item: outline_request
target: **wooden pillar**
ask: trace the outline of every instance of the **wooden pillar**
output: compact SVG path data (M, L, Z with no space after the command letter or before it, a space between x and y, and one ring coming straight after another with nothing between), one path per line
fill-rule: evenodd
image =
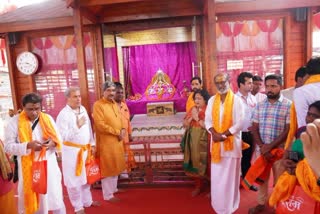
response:
M87 73L86 62L84 45L83 34L82 16L79 4L79 1L74 1L73 15L73 19L75 38L76 43L77 63L79 79L79 85L82 98L82 105L86 108L88 112L90 111L89 92L88 88Z
M7 33L5 40L6 44L6 48L7 62L9 72L10 84L12 98L14 110L18 110L19 109L18 100L17 102L18 98L17 100L18 95L17 88L15 84L16 84L14 80L16 75L14 74L15 68L13 65L13 62L12 57L13 57L11 45L10 47L9 42L9 36Z
M288 15L284 17L283 25L284 29L283 30L284 34L283 39L284 37L283 51L284 49L283 59L284 63L284 69L283 73L285 78L284 79L284 88L290 87L290 82L292 78L292 72L291 72L293 68L290 65L291 60L290 56L291 50L291 36L290 38L291 30L291 17L292 16Z
M312 57L312 53L313 35L313 8L308 8L307 19L307 27L306 44L306 49L305 62L306 62Z
M204 59L204 67L203 74L204 84L204 88L207 89L210 94L216 93L216 89L214 85L213 78L214 76L217 72L217 61L216 54L217 56L216 45L216 22L215 1L213 0L206 0L204 2L204 6L203 27L203 31Z
M103 92L101 91L102 87L101 87L105 80L104 69L105 68L104 63L104 56L103 58L104 53L103 46L104 48L103 41L103 34L101 25L98 25L94 27L94 34L93 39L94 37L94 41L92 44L93 51L94 69L95 70L94 74L95 82L96 98L98 99L102 96Z

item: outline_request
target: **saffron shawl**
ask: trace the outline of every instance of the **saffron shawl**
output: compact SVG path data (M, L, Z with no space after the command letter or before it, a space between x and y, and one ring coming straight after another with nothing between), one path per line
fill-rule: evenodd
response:
M34 158L34 151L32 151L30 155L26 155L21 157L22 172L23 182L24 201L25 211L26 214L32 214L38 210L39 206L38 195L31 189L32 183L32 173L31 169ZM39 117L39 123L42 129L43 139L49 139L53 140L56 144L57 148L60 149L61 147L61 143L57 136L56 132L52 123L51 122L50 118L47 114L40 112ZM18 123L18 135L20 143L27 143L33 140L32 137L32 131L29 119L25 111L22 111L19 116Z
M223 114L222 121L220 121L220 110L221 100L221 96L218 92L215 96L215 99L213 103L212 110L212 119L213 123L212 126L218 133L222 133L226 131L232 126L233 122L232 114L233 108L234 96L233 92L229 89L226 96L225 100L223 104L224 111ZM212 146L211 155L211 159L213 163L219 163L221 160L221 143L219 142L213 142ZM224 149L225 151L229 151L233 150L233 137L232 135L227 137L227 138L223 143Z

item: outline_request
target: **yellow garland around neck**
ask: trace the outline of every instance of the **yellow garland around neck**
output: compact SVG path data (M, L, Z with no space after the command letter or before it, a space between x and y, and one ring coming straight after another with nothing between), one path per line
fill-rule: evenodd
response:
M231 127L233 123L232 116L234 97L234 96L233 92L229 89L223 104L223 109L224 107L222 121L220 121L220 110L221 100L221 96L218 92L215 96L215 99L213 103L212 110L212 119L213 123L212 126L218 133L222 133L226 131ZM211 154L213 164L214 163L218 163L221 161L220 146L221 142L213 142ZM231 134L223 143L224 149L225 151L229 151L233 150L233 137Z

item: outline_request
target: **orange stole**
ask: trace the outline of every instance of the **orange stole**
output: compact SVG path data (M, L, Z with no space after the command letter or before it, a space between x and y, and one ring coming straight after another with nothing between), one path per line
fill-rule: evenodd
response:
M215 96L215 97L212 108L212 122L213 122L212 126L217 132L222 133L229 129L232 125L233 121L232 116L234 97L234 96L233 92L229 89L223 104L224 108L223 117L222 116L222 121L220 121L220 114L221 96L218 92ZM220 142L214 142L212 145L211 155L211 159L213 163L219 163L221 160L221 155ZM225 151L229 151L233 150L233 136L231 135L232 136L228 136L226 140L225 139L223 143L224 149Z
M76 176L80 176L82 172L83 164L83 153L88 150L88 154L86 160L87 163L90 155L89 152L91 152L91 145L89 144L83 145L67 141L66 140L63 144L70 147L79 148L78 155L77 153L76 169L75 174Z
M280 202L288 200L289 198L292 194L297 184L297 180L295 175L291 175L286 170L278 179L276 184L273 190L269 199L269 205L272 206L273 206L279 203Z
M269 174L271 169L274 162L282 158L285 150L278 148L271 150L271 154L273 155L272 161L268 162L264 159L263 155L260 155L258 159L251 166L247 173L245 177L241 182L242 186L246 189L249 190L252 185L256 182L260 184L264 182Z
M280 202L288 200L292 194L295 188L295 186L300 184L302 188L307 194L318 202L316 205L318 208L320 205L319 203L320 199L320 188L316 182L317 179L312 170L307 163L306 159L304 159L297 164L296 175L291 175L287 172L284 172L279 178L269 200L269 206L273 206ZM316 209L320 214L320 210Z
M0 196L0 209L2 214L9 214L18 213L15 199L14 194L14 190L12 190L5 194Z
M23 184L24 200L25 214L32 214L39 209L39 205L38 196L32 189L32 173L31 169L34 156L34 151L32 151L30 155L26 155L21 157L22 170ZM40 112L39 117L39 123L42 129L43 139L51 139L57 144L57 148L60 149L61 147L61 143L58 138L55 130L48 115L44 113ZM19 114L18 123L18 131L19 141L22 143L27 143L32 141L32 131L29 119L24 110Z
M299 182L303 190L311 197L317 201L320 202L320 188L317 184L317 179L313 171L309 165L306 159L304 159L298 163L296 170L296 175Z
M189 96L188 97L186 104L186 112L189 112L191 109L195 104L193 98L194 92L191 92Z

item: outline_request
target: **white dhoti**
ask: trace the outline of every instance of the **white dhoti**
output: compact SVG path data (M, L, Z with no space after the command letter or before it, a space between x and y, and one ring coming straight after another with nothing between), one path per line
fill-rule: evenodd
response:
M76 187L70 187L72 188L67 187L67 190L69 197L71 203L74 208L74 211L77 212L81 210L85 207L89 207L91 206L93 201L90 189L90 185L86 184L87 185L84 185Z
M217 164L211 162L211 204L213 208L217 214L232 214L238 209L240 201L240 192L239 188L240 182L241 162L241 158L221 157L221 161Z
M101 183L103 195L104 200L109 200L115 196L113 194L118 191L117 186L118 176L112 176L110 177L106 177L101 180Z

